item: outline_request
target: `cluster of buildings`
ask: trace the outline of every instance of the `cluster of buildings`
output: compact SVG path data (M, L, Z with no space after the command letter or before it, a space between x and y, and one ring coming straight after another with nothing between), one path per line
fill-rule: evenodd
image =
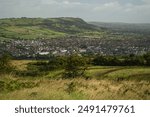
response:
M14 56L15 57L27 57L27 58L39 56L60 55L67 55L72 53L83 54L94 54L113 55L120 55L139 54L143 54L150 51L150 39L115 39L106 39L82 37L67 37L69 38L55 39L48 39L28 40L10 40L0 41L0 53L8 52Z

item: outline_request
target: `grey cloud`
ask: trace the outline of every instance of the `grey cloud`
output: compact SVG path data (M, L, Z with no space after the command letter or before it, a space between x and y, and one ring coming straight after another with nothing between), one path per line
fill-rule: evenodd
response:
M80 17L86 20L91 21L99 21L118 22L150 22L150 13L144 11L149 11L150 9L150 4L149 0L0 0L0 18L9 17L61 17L63 16Z

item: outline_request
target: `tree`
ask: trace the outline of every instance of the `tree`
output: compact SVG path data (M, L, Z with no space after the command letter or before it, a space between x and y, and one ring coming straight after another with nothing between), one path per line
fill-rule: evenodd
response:
M143 56L139 56L132 54L130 55L126 57L125 57L124 61L124 65L131 66L137 66L144 65L144 60Z
M93 64L96 65L100 65L104 66L107 65L107 58L105 56L99 55L97 56L93 59Z
M64 76L68 78L72 78L79 77L84 75L86 68L87 70L86 62L87 64L87 60L83 57L81 57L77 55L69 55L71 56L67 57L67 61L66 62Z
M66 57L64 56L59 56L55 57L51 57L49 60L48 64L50 69L53 70L57 69L64 68L64 67L66 63Z
M146 59L146 65L149 66L150 66L150 51L148 54L147 52L144 56L145 61Z
M11 62L11 56L9 54L5 54L1 56L0 59L0 73L7 73L12 71L14 67L12 66L10 60Z

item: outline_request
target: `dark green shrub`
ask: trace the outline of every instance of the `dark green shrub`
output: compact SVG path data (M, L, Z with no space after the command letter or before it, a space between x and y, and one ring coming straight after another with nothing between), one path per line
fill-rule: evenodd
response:
M0 92L4 91L5 89L5 87L6 83L4 81L0 81Z
M6 88L8 91L12 91L17 90L21 88L21 86L16 80L12 80L14 81L9 81L11 82L7 83Z
M12 59L10 55L9 54L5 54L1 56L0 59L0 73L8 73L14 70L14 68L11 64L11 59Z
M144 57L142 56L137 56L133 54L132 54L128 56L127 56L124 58L123 65L128 66L138 66L146 64L145 63Z
M87 64L87 62L85 58L75 55L70 55L67 59L65 67L64 77L67 78L73 78L77 77L84 76L84 73L87 68L86 62Z
M150 66L150 52L144 55L145 62L146 60L146 65L149 66Z
M8 82L0 81L0 92L5 92L3 91L8 92L18 90L25 88L33 88L39 86L39 83L31 82L32 81L28 82L30 81L27 82L14 80L12 80Z

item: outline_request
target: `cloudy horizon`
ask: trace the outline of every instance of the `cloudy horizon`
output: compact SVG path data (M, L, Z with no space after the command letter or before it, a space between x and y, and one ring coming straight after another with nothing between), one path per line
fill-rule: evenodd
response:
M59 17L78 17L83 19L87 21L91 21L110 22L116 22L137 23L150 23L150 0L0 0L0 18L25 17L40 17L44 18Z

